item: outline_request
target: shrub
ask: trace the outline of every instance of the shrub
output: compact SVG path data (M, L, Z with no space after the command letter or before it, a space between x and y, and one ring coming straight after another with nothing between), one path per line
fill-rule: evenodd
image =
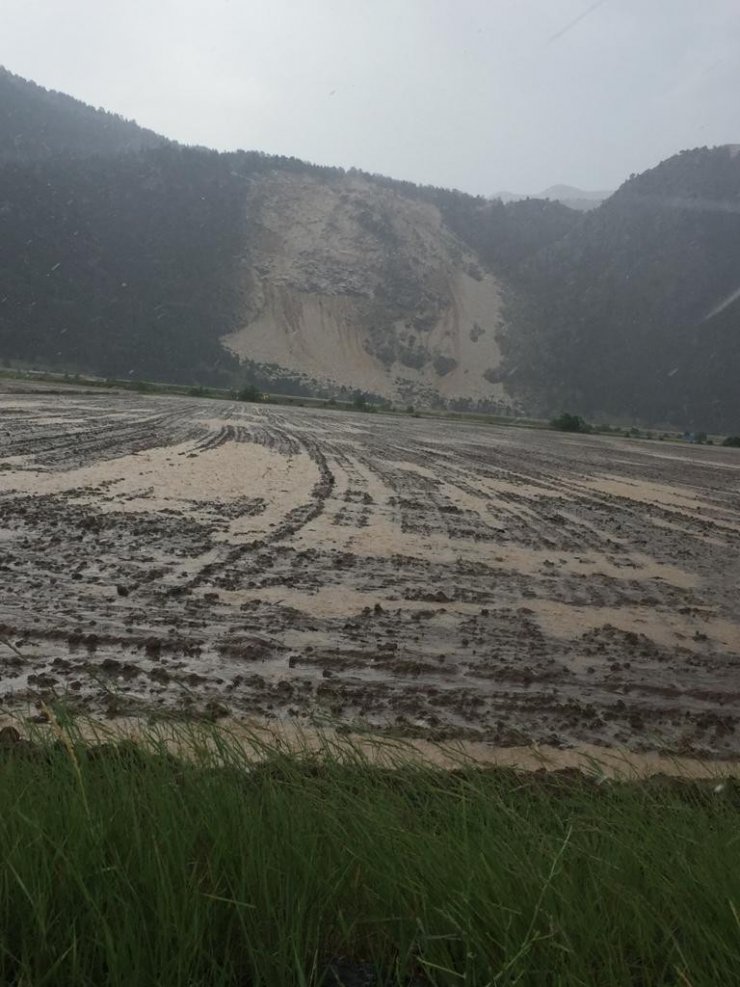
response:
M440 376L445 376L457 367L458 363L454 358L440 354L434 359L433 364L435 372Z
M150 393L154 391L155 387L151 382L143 380L135 380L129 383L130 389L140 393Z
M560 431L582 433L591 433L592 427L581 416L564 412L557 417L552 419L550 423L552 428Z
M727 436L722 443L722 446L729 447L740 448L740 435Z
M263 400L263 396L257 387L251 384L244 385L238 393L237 400L245 402L260 402Z

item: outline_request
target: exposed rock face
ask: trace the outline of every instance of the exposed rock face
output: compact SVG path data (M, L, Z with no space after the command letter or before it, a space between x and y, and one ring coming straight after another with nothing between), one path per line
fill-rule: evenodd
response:
M501 324L501 289L495 278L482 270L475 256L445 226L435 205L411 199L359 176L320 177L276 171L253 179L247 201L250 234L249 261L244 287L244 327L223 340L236 355L309 377L326 386L371 392L395 400L424 402L464 398L509 406L505 388L496 378L501 358L496 336Z

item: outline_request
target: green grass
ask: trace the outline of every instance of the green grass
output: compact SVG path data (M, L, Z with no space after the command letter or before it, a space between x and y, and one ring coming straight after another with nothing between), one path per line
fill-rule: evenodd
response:
M377 972L377 982L453 985L711 986L737 984L740 967L740 816L737 788L683 783L613 783L462 767L454 772L411 764L400 753L395 769L372 766L351 745L327 746L320 757L264 747L255 755L222 734L192 727L179 740L188 756L175 760L155 733L141 745L94 751L72 733L62 741L29 748L17 743L0 750L0 984L65 985L227 985L284 987L322 983L328 965L339 956Z

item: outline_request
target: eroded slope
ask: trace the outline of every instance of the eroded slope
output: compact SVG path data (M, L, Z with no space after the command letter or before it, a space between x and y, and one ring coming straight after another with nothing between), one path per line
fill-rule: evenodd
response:
M481 269L474 255L444 226L436 206L409 198L359 176L324 177L276 171L254 179L249 192L250 262L245 278L245 327L225 338L226 345L241 357L301 374L325 384L376 393L392 399L429 401L460 398L508 403L503 384L494 382L501 358L496 336L501 318L501 290L495 278Z

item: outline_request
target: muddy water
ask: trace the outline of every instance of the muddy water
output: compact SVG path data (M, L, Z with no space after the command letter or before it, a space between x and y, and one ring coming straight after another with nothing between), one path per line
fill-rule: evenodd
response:
M81 710L112 717L162 711L311 721L317 717L433 740L463 739L496 747L527 744L665 749L689 755L729 757L740 753L740 457L731 451L418 420L129 395L15 395L0 398L0 633L15 650L0 642L0 694L7 709L60 694Z

